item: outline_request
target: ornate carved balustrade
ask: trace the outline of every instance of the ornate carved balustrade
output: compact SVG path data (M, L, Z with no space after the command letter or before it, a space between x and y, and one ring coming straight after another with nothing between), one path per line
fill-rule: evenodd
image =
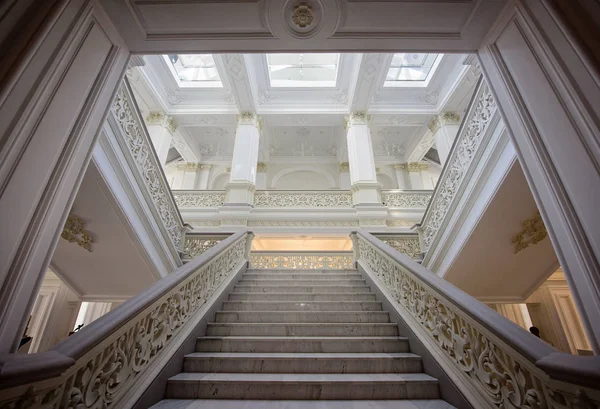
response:
M258 208L352 208L352 193L348 191L256 191L254 198L254 206Z
M297 252L271 251L269 252L252 252L250 258L250 264L251 268L264 269L354 269L354 260L352 252Z
M179 190L172 193L179 208L216 208L222 206L225 201L225 191L201 190Z
M351 235L359 268L364 270L390 301L414 333L475 408L536 408L579 409L600 407L600 357L583 357L564 354L532 335L405 256L368 233L358 232Z
M461 187L465 185L477 164L476 158L485 140L490 138L492 133L488 132L499 119L499 114L496 102L485 80L480 80L479 84L467 113L459 131L421 224L422 232L423 252L427 251L431 246L451 209L462 193Z
M123 408L132 407L157 374L191 333L206 310L205 304L220 291L220 286L234 273L242 269L248 260L252 233L240 232L227 238L152 286L59 344L50 351L28 355L13 355L0 357L0 408L47 409Z
M431 191L412 191L390 190L384 190L382 193L382 201L383 205L389 208L393 208L418 209L418 208L425 209L428 205L431 199L432 193Z
M218 235L210 234L187 234L185 238L184 248L183 251L184 255L184 259L191 259L205 252L228 237L229 237L229 234Z
M183 221L176 205L149 136L134 99L129 83L125 77L118 90L110 110L109 119L117 123L123 137L118 140L125 145L124 153L129 155L129 161L135 164L137 171L136 178L141 186L145 188L149 197L155 208L156 218L161 221L175 249L179 250L181 245L185 230L183 225Z
M421 253L419 239L418 235L414 234L374 234L375 237L392 247L399 252L408 256L414 259L421 257Z

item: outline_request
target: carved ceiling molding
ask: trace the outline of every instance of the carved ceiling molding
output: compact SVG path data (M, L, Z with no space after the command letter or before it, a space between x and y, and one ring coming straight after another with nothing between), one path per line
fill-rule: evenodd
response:
M282 21L284 29L293 37L306 39L314 36L320 32L324 22L324 7L320 0L308 0L304 1L290 0L284 4L282 11Z

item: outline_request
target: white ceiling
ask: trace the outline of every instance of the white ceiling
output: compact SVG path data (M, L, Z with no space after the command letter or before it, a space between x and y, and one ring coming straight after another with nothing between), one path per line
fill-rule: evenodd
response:
M467 106L478 77L478 71L472 64L473 58L463 54L447 54L442 56L439 65L425 86L403 87L384 87L385 78L393 55L389 53L354 54L340 55L338 77L335 87L291 88L271 87L265 54L221 54L213 56L223 83L223 88L183 88L179 87L164 57L159 55L144 56L145 65L129 70L129 77L139 106L144 114L154 111L162 111L173 117L178 128L174 144L185 160L200 162L227 162L231 160L235 135L236 115L240 112L255 112L263 118L260 160L268 162L271 158L315 157L329 158L333 161L347 161L344 123L344 115L356 110L367 111L371 114L373 147L377 162L392 162L419 161L433 144L427 125L433 116L444 111L463 112Z
M141 248L130 234L115 204L107 194L107 187L94 164L90 162L74 202L71 213L83 219L85 223L84 228L91 233L93 240L90 252L61 238L52 257L51 268L74 292L84 300L106 301L127 299L143 290L160 278L158 274L143 255Z
M515 255L512 238L522 230L522 223L535 215L537 208L534 200L521 168L517 161L508 174L453 264L449 269L444 278L471 295L486 300L521 302L526 298L558 268L558 261L551 242L548 236L540 242L529 246Z

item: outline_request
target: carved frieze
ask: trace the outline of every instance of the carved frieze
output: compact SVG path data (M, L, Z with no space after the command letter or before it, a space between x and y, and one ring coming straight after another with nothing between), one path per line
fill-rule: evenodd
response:
M288 192L266 191L258 191L254 197L254 206L258 208L263 207L274 207L278 208L287 207L292 208L296 207L307 208L343 208L352 207L352 195L348 192L312 192L292 191Z

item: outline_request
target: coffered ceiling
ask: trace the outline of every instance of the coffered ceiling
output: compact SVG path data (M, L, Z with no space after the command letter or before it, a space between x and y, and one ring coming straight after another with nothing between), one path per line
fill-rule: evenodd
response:
M343 125L344 116L353 111L367 111L371 116L371 128L374 153L377 161L394 163L420 160L434 143L427 126L432 117L444 111L462 112L466 107L479 75L472 56L461 54L397 54L382 53L354 54L341 53L315 58L310 54L276 55L269 64L267 54L215 54L208 58L182 60L177 54L143 56L143 64L130 69L128 75L139 105L144 114L160 110L172 117L178 127L174 143L184 160L209 162L229 161L233 151L237 113L242 112L256 112L263 120L260 153L260 161L281 160L288 158L318 158L339 161L347 160L345 133ZM420 80L398 81L389 87L390 79L405 79L406 75L389 69L394 58L396 68L406 61L428 61L432 67L400 68ZM182 81L193 74L204 78L218 78L221 83L203 86L202 81L182 86ZM191 74L176 71L189 62ZM209 70L210 77L198 70ZM203 61L214 61L214 66ZM196 67L193 61L201 61Z

